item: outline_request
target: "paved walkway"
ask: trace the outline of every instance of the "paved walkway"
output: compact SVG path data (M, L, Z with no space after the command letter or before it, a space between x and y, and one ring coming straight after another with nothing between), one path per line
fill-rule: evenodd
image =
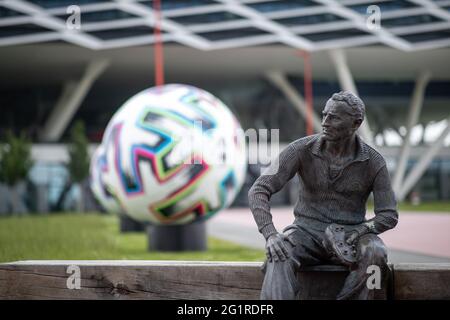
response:
M442 213L420 212L400 212L399 222L396 228L382 234L381 237L389 249L389 259L391 263L406 262L450 262L450 214ZM210 235L254 248L264 248L265 242L263 238L258 232L252 215L248 208L232 208L224 211L211 219L208 223L208 231ZM273 208L272 212L275 226L280 230L293 222L292 208Z

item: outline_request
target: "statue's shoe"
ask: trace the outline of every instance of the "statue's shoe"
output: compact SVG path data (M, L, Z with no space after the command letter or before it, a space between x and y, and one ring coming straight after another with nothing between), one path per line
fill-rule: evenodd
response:
M354 245L347 244L345 237L345 231L344 226L337 224L331 224L326 228L325 233L324 246L343 264L347 266L351 266L355 264L357 260L357 253Z

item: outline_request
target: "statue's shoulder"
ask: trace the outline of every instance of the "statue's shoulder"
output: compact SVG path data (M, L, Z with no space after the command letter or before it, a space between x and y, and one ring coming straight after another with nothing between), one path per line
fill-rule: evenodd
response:
M379 151L378 151L369 145L364 142L363 143L367 151L368 157L372 168L376 171L377 171L382 167L386 165L386 162L384 158Z
M292 147L296 149L298 151L303 151L307 148L308 148L319 138L320 134L313 134L315 135L311 135L300 138L292 142L288 145L288 147Z

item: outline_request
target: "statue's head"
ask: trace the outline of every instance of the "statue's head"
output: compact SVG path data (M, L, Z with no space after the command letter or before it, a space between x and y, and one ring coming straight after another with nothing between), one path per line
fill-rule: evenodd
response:
M326 140L335 141L347 138L354 134L364 120L365 108L363 101L358 97L349 91L341 91L341 92L333 94L333 96L328 100L322 113L322 121L323 135Z

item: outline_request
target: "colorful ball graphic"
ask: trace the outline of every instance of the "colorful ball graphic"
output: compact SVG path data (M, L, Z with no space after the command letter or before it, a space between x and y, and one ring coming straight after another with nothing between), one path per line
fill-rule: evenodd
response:
M125 213L135 220L157 224L183 224L207 218L230 205L239 191L244 181L246 169L245 136L237 120L228 108L222 102L206 91L187 85L171 84L142 91L128 100L116 113L107 126L102 143L105 153L105 168L100 174L111 188L111 193Z
M112 187L106 180L106 176L105 174L108 169L106 161L106 156L104 148L101 144L94 152L91 158L90 165L90 172L89 176L90 180L90 187L95 197L104 209L109 212L116 213L120 213L120 207L114 196L114 191L112 191Z

